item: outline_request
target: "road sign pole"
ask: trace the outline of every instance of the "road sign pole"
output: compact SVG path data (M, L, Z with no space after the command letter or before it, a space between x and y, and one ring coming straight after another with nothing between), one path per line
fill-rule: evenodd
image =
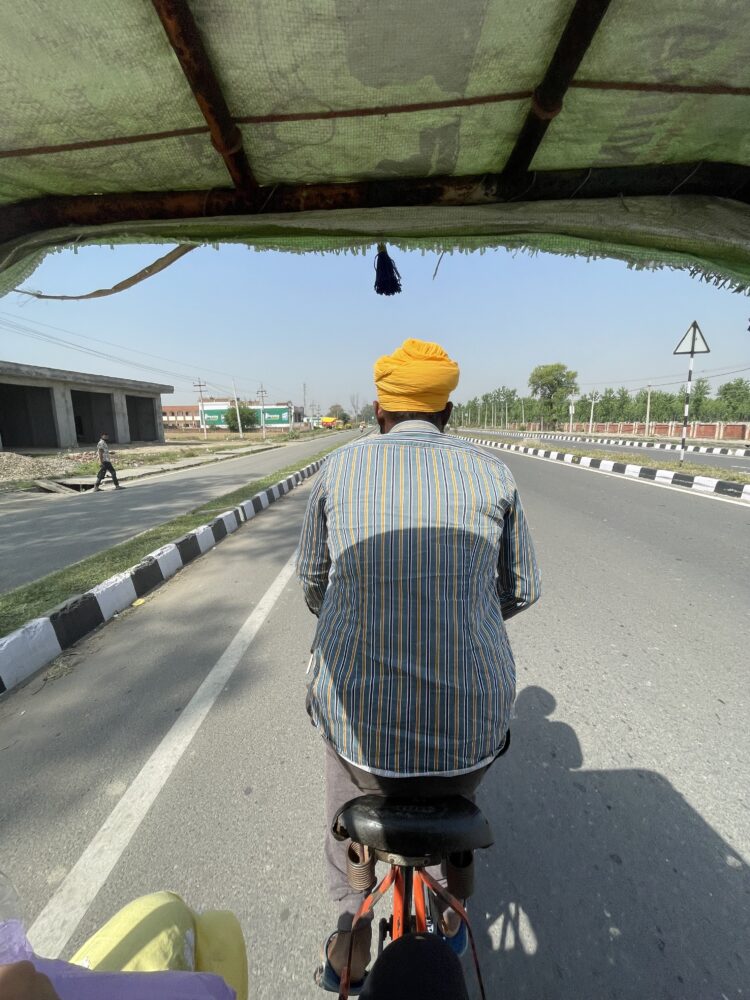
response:
M694 358L694 353L691 351L690 356L688 378L686 386L681 446L680 465L683 465L686 446L686 442L689 414L689 408L693 368Z
M687 385L686 386L681 444L680 465L683 465L686 445L693 366L695 353L709 353L710 350L697 322L693 321L685 334L674 350L673 354L689 354L690 359Z

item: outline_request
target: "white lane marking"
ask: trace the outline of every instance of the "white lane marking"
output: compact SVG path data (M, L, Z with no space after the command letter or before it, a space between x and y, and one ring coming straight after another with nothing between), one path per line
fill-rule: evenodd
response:
M294 572L295 558L293 554L204 680L177 720L127 790L29 930L29 939L35 952L45 957L57 958L72 936L97 894L104 884L243 656L253 641Z
M717 494L712 494L701 492L692 488L686 488L643 478L637 478L617 473L608 472L583 465L584 459L582 459L580 464L570 464L551 459L519 452L511 452L510 454L545 462L556 466L579 471L585 471L589 473L595 473L628 483L667 489L685 496L693 496L712 501L728 503L748 509L747 501L724 496Z

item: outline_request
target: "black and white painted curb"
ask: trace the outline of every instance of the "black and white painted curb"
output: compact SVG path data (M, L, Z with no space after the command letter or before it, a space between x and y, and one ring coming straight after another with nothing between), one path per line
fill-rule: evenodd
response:
M542 440L561 440L573 442L581 442L666 450L681 450L681 445L672 443L637 441L630 439L613 439L589 436L578 436L567 433L550 433L511 431L503 431L503 436L509 437L534 438ZM691 445L687 445L685 451L706 454L718 454L745 457L750 457L750 449Z
M582 457L560 451L552 451L507 443L495 440L479 438L464 434L463 437L485 447L492 447L526 454L622 475L629 477L654 481L661 484L672 485L692 489L702 493L715 494L742 500L750 503L750 484L715 479L698 475L689 475L677 471L646 467L589 456Z
M102 582L86 593L69 599L46 615L28 622L20 628L0 639L0 694L17 686L92 631L175 574L192 560L208 551L218 543L319 470L324 461L320 460L305 467L291 476L216 517L209 523L195 528L182 537L149 554L137 565Z

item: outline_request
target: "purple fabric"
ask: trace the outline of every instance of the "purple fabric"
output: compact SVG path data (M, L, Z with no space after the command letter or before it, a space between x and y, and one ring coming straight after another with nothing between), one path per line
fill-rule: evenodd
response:
M37 970L49 978L61 1000L236 1000L235 993L220 976L202 973L173 971L144 973L126 972L113 973L92 971L64 961L44 959L34 955L26 937L23 926L18 920L0 920L0 962L31 961Z
M48 976L61 1000L235 1000L235 993L219 976L203 973L174 971L145 973L126 972L112 973L93 971L61 961L41 959L35 956L31 960L37 970Z

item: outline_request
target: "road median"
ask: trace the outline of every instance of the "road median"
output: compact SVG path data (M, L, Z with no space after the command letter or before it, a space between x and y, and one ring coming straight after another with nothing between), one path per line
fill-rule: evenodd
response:
M747 481L718 479L700 474L690 474L674 469L665 469L650 465L642 466L606 458L518 445L491 439L472 436L462 433L460 436L482 446L501 449L531 456L625 476L694 490L703 494L713 494L736 499L750 503L750 485Z
M233 491L93 557L3 595L0 601L0 694L17 687L71 646L167 580L190 562L202 555L318 471L330 447L302 468L282 470L252 484L253 494L248 496L249 486Z

